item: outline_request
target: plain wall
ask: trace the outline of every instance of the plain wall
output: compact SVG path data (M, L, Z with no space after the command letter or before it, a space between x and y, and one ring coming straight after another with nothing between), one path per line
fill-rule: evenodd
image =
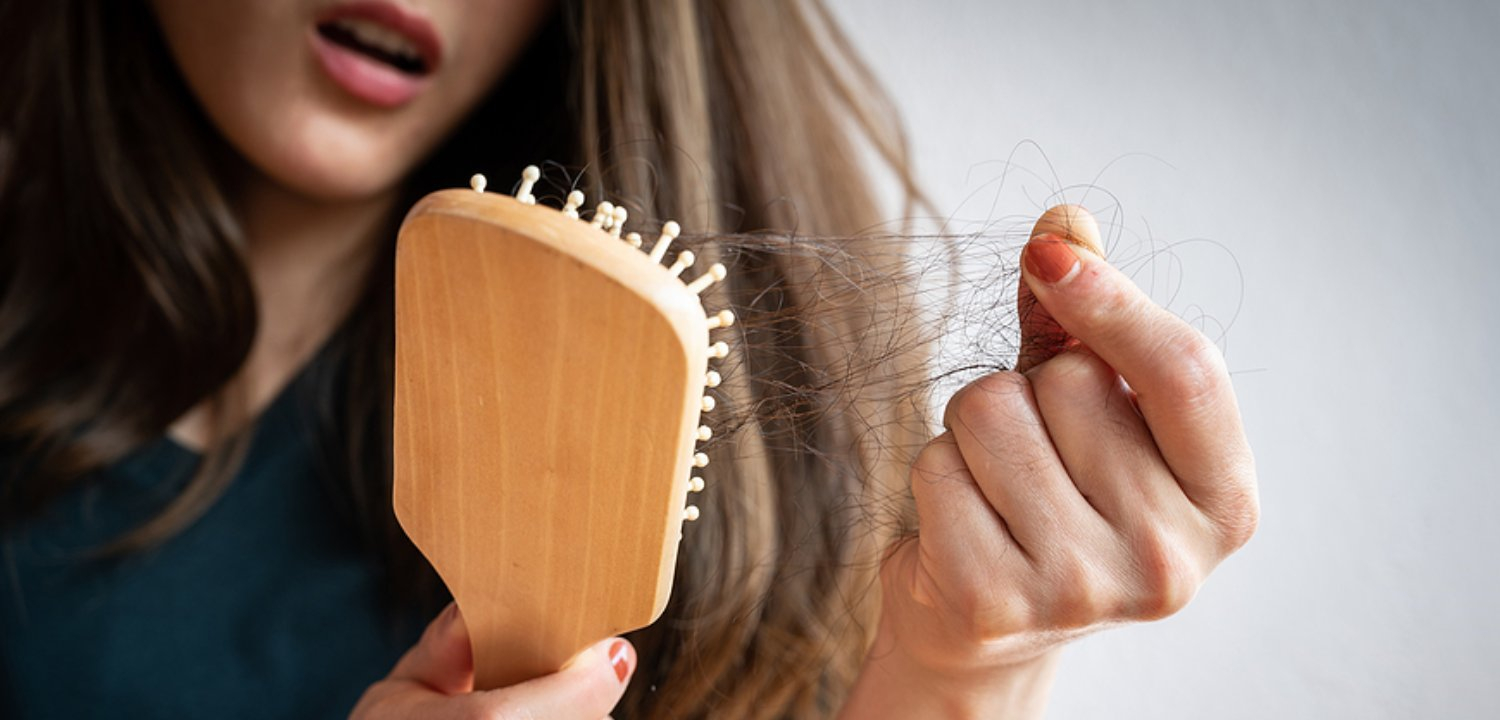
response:
M833 8L905 112L920 177L943 213L982 218L1038 213L1051 193L1111 211L1111 258L1133 263L1137 279L1177 311L1204 321L1226 350L1259 464L1264 521L1252 544L1221 566L1188 609L1164 622L1115 630L1082 640L1067 651L1050 710L1051 718L1500 718L1500 562L1500 472L1499 291L1493 278L1500 250L1492 222L1500 203L1500 1L1460 3L1182 0L1107 2L834 0ZM1180 274L1162 282L1161 257Z

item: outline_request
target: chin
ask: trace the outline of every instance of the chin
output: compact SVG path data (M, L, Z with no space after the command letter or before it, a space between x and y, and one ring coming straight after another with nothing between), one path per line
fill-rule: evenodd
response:
M278 123L263 124L249 130L256 136L234 143L242 155L262 174L280 185L312 200L331 202L355 202L377 198L396 189L427 149L419 140L403 144L399 131L369 126L327 110L311 110L296 120L284 118Z
M356 203L381 198L398 187L403 176L384 173L377 167L374 172L360 172L362 166L338 163L337 159L305 158L281 172L261 171L278 185L310 201L329 203Z

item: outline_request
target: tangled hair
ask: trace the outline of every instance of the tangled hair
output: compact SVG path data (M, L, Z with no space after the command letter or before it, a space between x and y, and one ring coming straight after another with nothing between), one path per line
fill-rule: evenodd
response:
M824 717L839 705L859 669L879 609L876 576L883 551L911 522L905 462L928 433L922 396L929 350L900 234L859 234L879 214L870 178L881 171L912 204L918 200L896 114L827 12L816 0L573 0L562 7L491 97L408 180L407 199L460 183L476 170L511 178L528 159L547 157L583 170L588 191L629 207L631 218L676 218L697 235L683 238L701 255L725 262L731 274L712 304L732 306L741 317L742 349L725 370L724 397L736 420L711 446L711 484L700 503L705 517L683 548L673 599L660 622L632 636L643 660L618 713L631 717ZM0 450L25 462L0 481L0 523L17 523L84 478L155 439L189 408L220 395L247 357L258 323L240 228L229 201L243 166L193 102L143 1L62 1L0 5L0 269ZM386 246L354 311L325 347L326 368L314 384L325 467L395 588L419 588L436 578L399 531L390 508L393 244ZM199 518L228 484L245 446L243 432L218 437L193 481L150 522L120 538L111 552L128 552L160 543ZM554 116L514 120L518 103Z

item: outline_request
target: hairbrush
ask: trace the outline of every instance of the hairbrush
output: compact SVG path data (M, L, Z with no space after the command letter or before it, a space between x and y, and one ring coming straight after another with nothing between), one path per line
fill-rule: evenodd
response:
M469 189L439 190L416 203L402 224L397 242L393 502L399 523L444 580L464 615L473 648L476 690L507 686L559 670L574 654L609 636L646 626L661 615L670 591L683 523L699 518L688 498L705 487L694 471L709 462L696 445L712 436L699 415L715 408L710 389L721 381L709 363L728 354L726 342L711 342L710 331L734 324L732 312L705 313L699 294L726 274L718 263L688 282L681 278L696 259L688 249L663 264L680 226L665 222L648 249L638 232L624 232L627 210L603 201L583 218L584 195L575 189L560 210L539 204L532 193L541 173L533 166L525 168L515 197L485 191L485 177L476 174Z

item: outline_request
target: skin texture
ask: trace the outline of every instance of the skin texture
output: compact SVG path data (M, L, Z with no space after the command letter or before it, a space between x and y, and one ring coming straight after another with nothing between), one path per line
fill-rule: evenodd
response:
M1254 468L1223 362L1210 341L1144 297L1125 277L1090 252L1079 252L1065 281L1041 280L1027 261L1023 294L1038 306L1023 321L1023 351L1018 371L987 376L959 392L948 405L946 431L927 445L910 473L921 535L892 549L883 568L883 610L875 644L844 714L849 717L1035 717L1041 714L1061 643L1115 623L1161 618L1183 607L1215 564L1247 540L1257 521ZM326 3L295 0L152 1L173 56L208 117L246 162L237 198L262 323L246 366L234 383L244 400L239 413L212 423L206 408L196 408L171 428L178 440L201 447L219 430L253 418L349 310L399 182L505 71L543 19L545 0L480 0L421 4L443 40L443 63L419 98L398 108L378 108L347 95L314 62L307 38ZM386 679L370 688L354 712L355 717L537 717L592 720L608 715L637 664L633 649L609 641L587 651L560 673L499 691L472 693L472 664L463 620L452 608L440 616Z

